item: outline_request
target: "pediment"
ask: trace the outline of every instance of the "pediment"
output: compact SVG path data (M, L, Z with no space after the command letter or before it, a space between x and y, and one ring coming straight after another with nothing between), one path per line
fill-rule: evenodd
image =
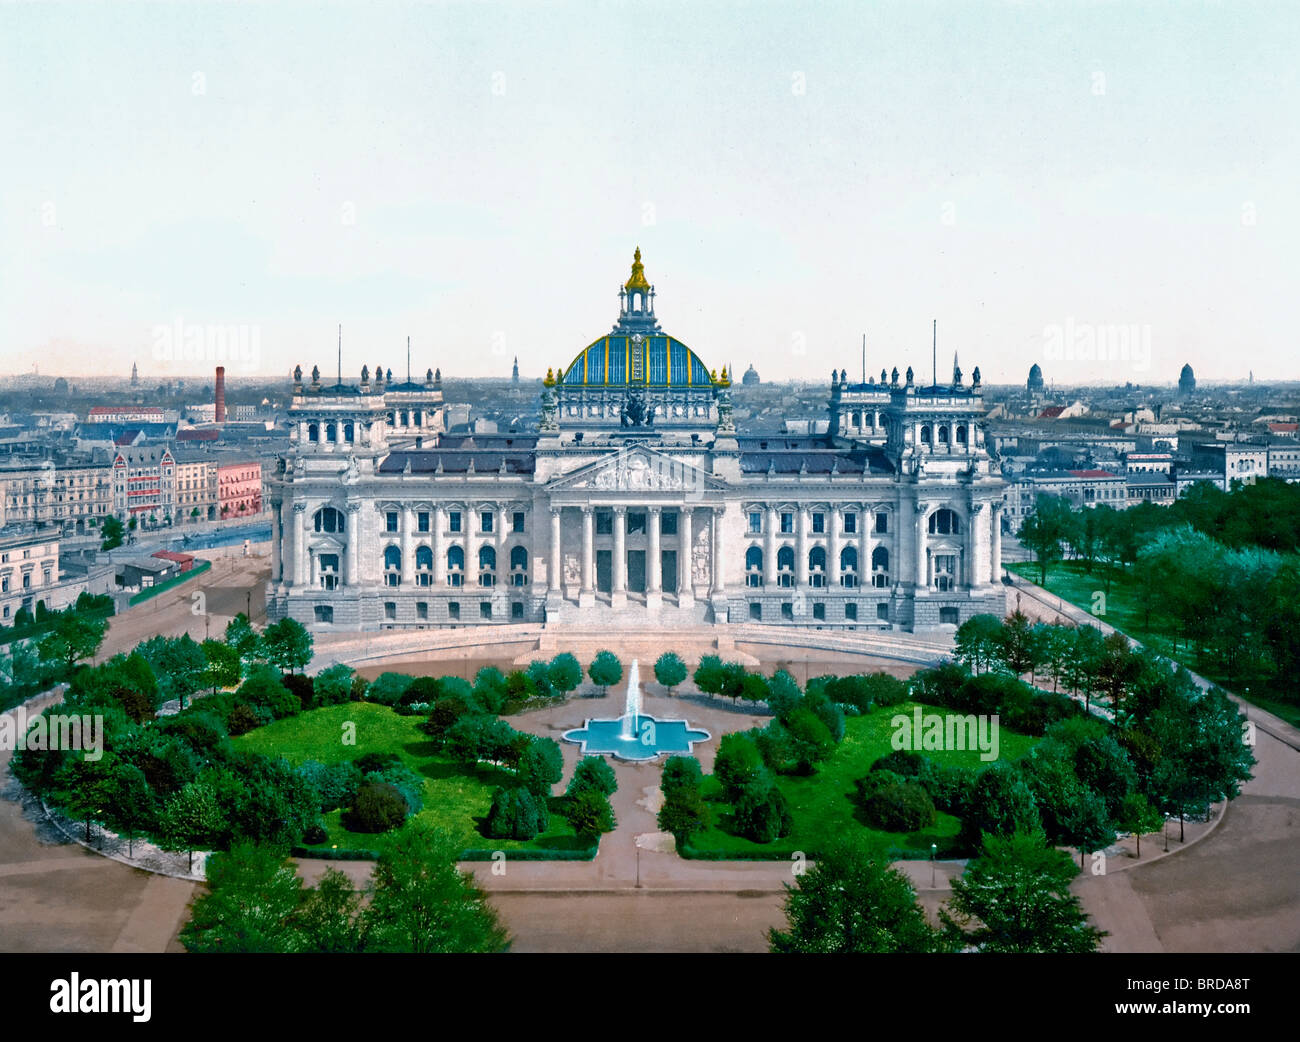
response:
M682 491L725 490L726 483L693 465L667 454L640 446L612 451L606 456L553 479L545 486L552 492L573 490L596 491Z

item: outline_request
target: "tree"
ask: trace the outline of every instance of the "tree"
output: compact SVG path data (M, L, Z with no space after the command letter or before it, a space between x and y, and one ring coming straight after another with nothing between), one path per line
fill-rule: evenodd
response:
M606 650L601 650L594 658L589 667L589 675L593 683L600 687L602 692L602 697L607 694L607 689L620 681L623 674L622 666L618 658L613 652Z
M702 782L702 772L699 762L695 757L683 756L672 756L665 762L661 777L661 789L666 796L673 789L679 786L699 786Z
M302 624L291 618L286 617L278 622L268 626L263 635L267 659L284 672L295 672L304 668L311 661L314 640L311 635Z
M768 707L777 719L785 719L797 707L803 696L796 680L787 670L777 670L769 682L767 697Z
M999 659L1003 644L1003 620L995 614L980 614L971 617L958 627L954 640L954 649L957 659L966 664L976 675L990 667Z
M38 653L41 661L62 663L70 675L79 660L92 657L97 653L107 631L107 619L83 614L71 609L58 614L52 631L38 643Z
M736 829L742 835L758 843L767 843L789 834L793 826L793 818L784 795L775 784L770 774L766 773L742 791L734 806L733 817Z
M206 685L211 686L214 696L219 688L232 687L238 684L242 676L241 660L238 651L222 641L214 639L203 640L201 647L205 661L204 680Z
M238 843L227 853L214 853L207 865L208 892L195 901L190 920L181 931L180 939L189 952L281 953L295 949L294 936L285 924L298 911L302 896L302 883L293 864L278 850L249 843Z
M590 755L582 758L576 766L573 777L566 792L569 797L575 795L584 788L591 788L607 796L612 795L617 789L617 782L615 774L609 763L601 756Z
M719 656L715 655L705 655L701 659L692 677L698 689L712 696L721 692L725 678L723 664Z
M196 849L212 844L226 826L226 819L209 784L197 781L188 783L166 803L159 822L165 849L187 851L189 855L189 870L193 871L193 854Z
M236 650L245 667L264 660L265 654L262 636L253 629L247 616L241 611L227 625L224 636L225 642Z
M589 841L595 841L601 833L612 831L615 827L615 818L607 796L593 789L585 788L565 802L564 815L577 835L582 839Z
M1019 610L1007 617L1003 630L1001 658L1012 673L1018 677L1033 669L1035 665L1035 651L1033 644L1032 626L1027 617Z
M549 665L547 673L550 684L560 693L567 694L577 688L582 679L582 670L579 661L572 653L565 652L556 655Z
M1136 677L1141 664L1130 648L1128 639L1120 631L1113 631L1103 639L1101 656L1098 665L1098 680L1109 701L1110 708L1117 718L1121 711L1125 692Z
M688 674L687 667L680 657L674 651L667 651L660 655L654 666L654 674L657 681L671 694L674 688L684 682Z
M763 776L770 776L757 745L751 736L743 732L733 732L722 736L714 763L714 775L722 787L724 795L728 802L735 803L745 789Z
M413 819L386 844L373 870L369 905L363 914L363 933L366 949L385 952L434 953L500 952L508 948L510 940L497 915L471 876L455 867L460 848L449 834Z
M835 745L834 738L825 724L809 710L801 707L792 712L786 722L786 729L790 743L789 748L795 774L810 774L815 769L815 765L833 752Z
M109 514L104 520L100 530L102 538L101 549L108 552L121 546L125 538L125 530L121 520Z
M149 663L159 681L163 700L176 699L183 710L185 706L185 700L206 683L207 659L201 646L186 633L178 637L156 636L138 646L137 650Z
M671 833L674 837L680 850L690 837L706 829L710 822L710 815L699 785L695 782L677 785L665 791L664 802L659 811L657 820L659 829Z
M1140 841L1143 834L1153 832L1162 827L1164 823L1164 817L1141 793L1131 792L1124 797L1115 818L1117 828L1135 835L1137 857L1140 858Z
M135 765L118 761L112 767L107 791L107 797L112 817L125 831L128 841L128 857L133 856L133 838L138 830L152 822L156 816L156 801L143 772Z
M1079 953L1096 951L1105 933L1089 925L1076 897L1067 890L1077 871L1069 856L1048 846L1043 833L1019 831L1007 836L986 835L980 856L971 861L962 877L953 881L950 905L941 912L941 920L953 938L984 953Z
M545 798L538 797L524 787L512 787L495 789L484 829L489 837L529 840L549 828L549 814Z
M400 827L407 817L409 806L405 798L397 787L391 784L375 780L366 780L359 786L352 808L343 814L343 822L352 832L381 833Z
M316 674L313 680L313 694L312 703L313 707L342 704L351 700L355 674L352 668L343 663L337 663Z
M288 924L296 935L296 950L315 953L354 953L363 950L361 931L361 907L362 895L354 891L351 880L341 871L331 867L326 869L316 886L305 890L301 903Z
M785 912L788 930L771 929L768 934L771 951L781 953L923 953L943 950L943 937L930 927L907 877L880 859L859 840L839 842L798 878L797 887L786 886Z
M1049 566L1063 557L1063 544L1072 540L1078 524L1069 501L1063 497L1041 494L1037 497L1034 511L1023 521L1019 535L1021 544L1034 553L1040 572L1040 586L1045 584Z
M1019 831L1033 831L1041 828L1037 805L1032 792L1015 766L1008 764L995 762L980 773L974 783L962 817L961 840L969 848L978 848L982 836L989 834L1003 835Z
M554 739L544 737L532 737L520 757L516 773L518 783L531 791L535 796L544 801L550 795L553 785L561 780L563 769L563 756L558 744Z

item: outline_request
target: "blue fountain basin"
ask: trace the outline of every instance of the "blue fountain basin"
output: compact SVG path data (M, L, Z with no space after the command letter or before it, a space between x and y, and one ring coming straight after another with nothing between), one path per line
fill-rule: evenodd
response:
M607 719L589 719L584 727L563 733L564 740L581 745L582 754L605 754L629 761L651 760L660 755L674 753L689 754L693 743L710 739L709 731L691 728L687 721L672 719L659 719L647 714L638 714L630 736L625 735L627 718Z

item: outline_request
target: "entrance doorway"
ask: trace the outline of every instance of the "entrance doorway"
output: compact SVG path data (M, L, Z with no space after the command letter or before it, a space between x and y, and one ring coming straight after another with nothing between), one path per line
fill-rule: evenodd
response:
M677 550L661 550L662 569L661 573L662 581L661 585L663 592L673 594L678 590Z
M596 550L595 555L596 577L596 588L599 593L612 593L612 550Z
M642 593L646 592L646 550L627 550L627 588L629 592Z

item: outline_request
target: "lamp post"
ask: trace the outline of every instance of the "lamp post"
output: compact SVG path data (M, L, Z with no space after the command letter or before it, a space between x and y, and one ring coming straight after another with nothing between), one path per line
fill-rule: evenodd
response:
M931 850L932 878L932 890L937 887L936 875L937 869L936 864L937 848L937 844L931 843Z
M641 849L638 845L636 848L636 888L641 888L641 868L640 864L641 860Z

